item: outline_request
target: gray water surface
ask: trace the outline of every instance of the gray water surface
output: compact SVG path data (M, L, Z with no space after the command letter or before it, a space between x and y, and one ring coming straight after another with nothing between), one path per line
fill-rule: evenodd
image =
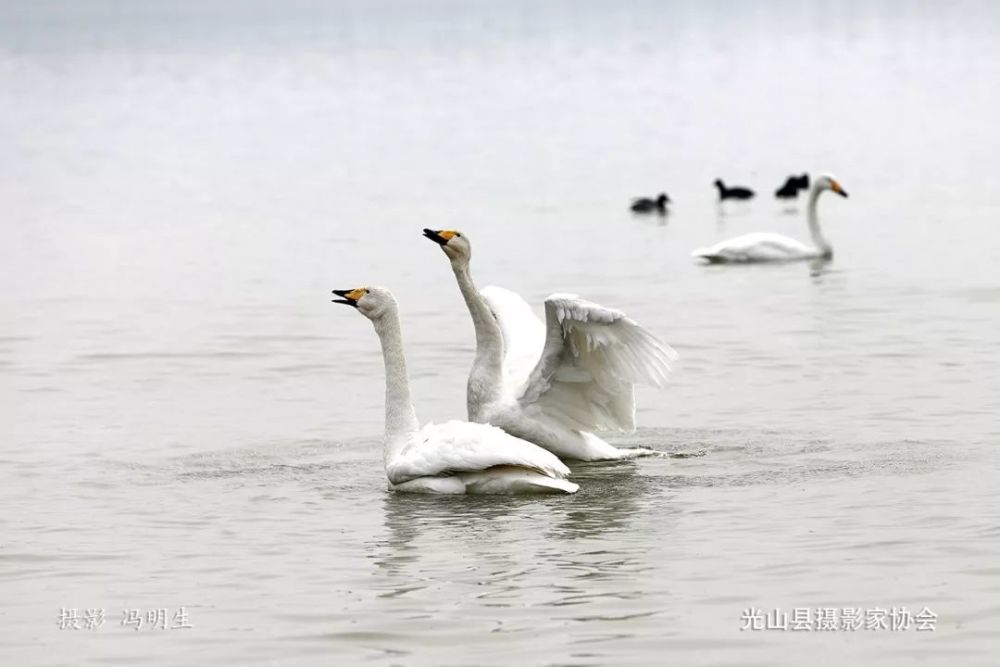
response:
M998 101L1000 11L990 3L554 3L61 2L5 2L0 27L0 281L0 663L7 664L698 664L995 664L1000 616L1000 391L1000 229ZM440 498L391 495L381 468L382 364L369 321L329 302L329 289L380 283L400 300L417 413L425 421L463 417L472 327L442 252L419 235L422 227L461 229L473 241L475 279L512 288L538 307L549 292L569 291L624 310L672 344L681 356L669 388L639 391L639 432L608 438L676 456L572 467L581 492L561 498ZM821 199L819 215L836 251L832 263L751 267L699 266L690 250L747 231L775 231L806 239L804 204L780 205L770 195L787 174L833 171L852 197ZM741 630L743 610L926 607L938 615L933 632ZM122 627L128 610L183 609L191 628ZM750 204L717 208L711 181L718 176L761 192ZM631 216L628 201L666 189L675 203L667 218ZM97 629L59 629L61 609L106 611Z

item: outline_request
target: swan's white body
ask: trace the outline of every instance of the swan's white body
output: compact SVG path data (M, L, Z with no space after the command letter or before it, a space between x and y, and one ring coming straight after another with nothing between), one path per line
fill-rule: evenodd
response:
M825 175L816 179L810 193L807 218L813 245L809 245L795 239L775 233L749 233L693 252L693 256L715 263L781 262L832 257L832 247L822 234L817 215L817 202L820 194L825 190L831 190L846 197L846 193L832 176Z
M493 426L454 420L441 424L430 423L400 436L386 436L385 470L392 490L413 492L492 494L544 493L548 492L575 493L579 486L567 480L569 469L550 453L529 442L516 438Z
M667 379L670 361L676 358L674 351L621 312L566 294L553 294L545 300L546 323L542 323L519 295L499 287L488 287L481 292L474 287L469 271L470 248L467 241L452 247L452 236L444 245L475 326L477 354L468 380L467 401L469 420L492 424L517 437L535 443L564 459L607 460L654 453L649 450L624 450L616 448L592 433L597 430L632 431L635 427L634 383L643 383L661 386Z
M719 243L713 246L696 250L692 255L716 263L780 262L816 258L829 255L830 251L806 244L792 238L776 233L757 232L743 235Z
M516 438L493 426L459 421L419 426L411 400L397 306L390 292L381 288L366 288L338 294L372 320L380 340L385 364L386 382L384 465L391 489L404 492L444 493L457 494L575 493L579 486L568 481L569 469L552 454L529 442Z

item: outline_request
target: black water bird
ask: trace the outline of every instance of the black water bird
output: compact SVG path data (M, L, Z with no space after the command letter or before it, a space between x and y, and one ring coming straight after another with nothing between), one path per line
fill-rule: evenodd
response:
M809 177L807 173L804 173L799 176L789 176L781 187L775 191L775 197L781 199L796 199L800 190L807 190L809 187Z
M798 181L799 183L798 177L794 176L788 177L783 185L775 191L775 197L781 199L793 199L797 198L799 190Z
M656 211L662 214L666 212L666 205L671 202L666 193L660 193L655 199L647 198L638 198L634 200L630 207L631 211L638 213L648 213Z
M721 179L716 179L713 184L718 188L720 202L728 199L743 200L749 200L755 196L754 191L748 188L739 186L730 188L725 186Z

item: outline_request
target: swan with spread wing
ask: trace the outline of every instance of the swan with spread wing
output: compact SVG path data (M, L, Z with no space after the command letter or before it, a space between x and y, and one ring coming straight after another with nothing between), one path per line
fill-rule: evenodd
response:
M545 300L546 323L542 323L519 295L499 287L476 288L470 274L471 245L467 236L457 231L424 229L424 236L439 244L448 258L473 321L476 338L476 352L467 387L468 416L472 421L496 425L510 434L537 444L564 459L609 460L654 453L650 450L616 448L593 433L600 430L632 431L635 427L634 384L664 385L676 353L623 313L568 294L553 294Z
M381 343L386 375L384 466L391 490L407 492L458 494L575 493L579 486L567 480L569 469L551 453L533 444L509 435L499 428L485 424L454 421L420 427L411 400L397 304L391 292L378 286L334 291L336 302L354 307L372 322Z
M696 250L692 253L694 257L706 260L711 263L741 263L776 262L815 259L830 259L832 255L832 247L822 234L817 215L817 204L820 194L828 189L846 198L847 193L832 175L823 175L815 179L810 194L807 219L813 245L809 245L795 239L777 233L750 233L721 242L710 247Z

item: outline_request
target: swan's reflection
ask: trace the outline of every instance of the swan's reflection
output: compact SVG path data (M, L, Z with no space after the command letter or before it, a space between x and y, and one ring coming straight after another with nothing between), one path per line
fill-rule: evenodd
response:
M425 552L430 554L439 549L459 548L460 544L479 541L485 536L495 534L498 520L510 515L518 501L535 500L543 503L557 498L542 497L529 499L504 496L496 496L412 494L387 491L383 499L384 521L387 537L376 545L379 553L375 560L378 566L393 570L404 567L418 560L423 547L418 548L419 543L430 543Z
M568 504L559 521L552 524L548 532L551 539L574 540L596 537L605 537L609 534L628 530L644 496L655 493L655 486L651 479L637 473L639 463L635 461L618 461L620 462L582 463L574 466L572 478L585 490L584 503Z
M521 556L515 545L521 542L537 543L540 534L544 536L544 550L565 555L576 551L568 542L594 539L610 542L615 535L632 531L635 519L655 505L665 505L664 496L670 494L664 475L671 465L667 459L574 464L572 479L581 485L581 491L573 496L438 496L387 492L383 499L385 538L372 545L374 562L383 572L411 579L443 558L440 554L477 554L492 561L491 567L503 567L502 563ZM653 475L638 472L644 465L653 468ZM658 521L665 520L663 508L657 507Z
M383 532L365 547L373 575L366 585L375 595L373 612L381 617L394 616L456 623L471 620L495 625L494 632L526 631L544 622L594 622L671 614L662 601L649 600L650 574L662 567L664 542L676 533L683 506L675 501L675 488L685 483L673 458L645 458L613 462L573 463L573 478L582 488L573 496L440 496L386 492L382 497ZM645 430L613 442L617 447L646 447L675 452L686 447L689 437L672 431Z
M573 464L573 479L579 482L582 490L573 496L428 496L387 492L383 499L385 535L370 546L370 556L375 566L373 586L382 609L405 610L411 614L446 614L454 608L503 625L501 608L533 609L544 618L563 617L577 621L614 618L624 613L644 615L664 613L660 607L646 609L642 601L649 584L642 578L660 562L659 536L673 534L680 509L672 500L670 459ZM530 626L531 612L517 617ZM628 601L627 611L623 611L622 600Z
M813 278L820 278L822 275L831 272L832 258L824 258L823 257L814 259L809 262L809 275Z

